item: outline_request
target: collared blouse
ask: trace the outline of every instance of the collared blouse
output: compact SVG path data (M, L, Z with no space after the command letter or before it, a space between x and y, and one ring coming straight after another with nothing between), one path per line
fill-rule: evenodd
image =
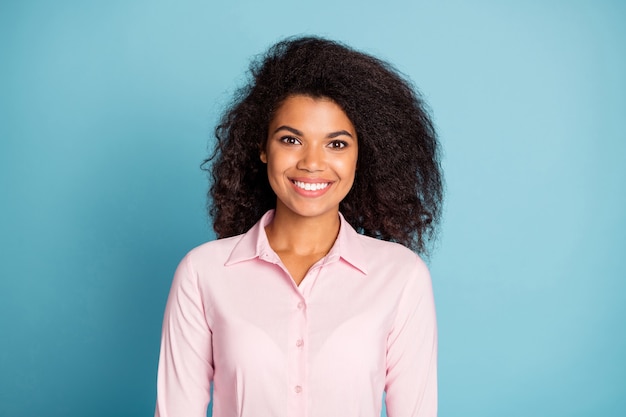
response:
M384 390L388 417L434 417L437 413L437 332L430 275L424 261L402 245L360 235L341 217L340 233L329 253L310 268L300 285L296 285L278 256L269 245L264 227L272 221L273 211L269 211L246 234L205 243L188 253L177 268L165 311L158 374L156 417L205 417L213 383L213 417L380 417Z

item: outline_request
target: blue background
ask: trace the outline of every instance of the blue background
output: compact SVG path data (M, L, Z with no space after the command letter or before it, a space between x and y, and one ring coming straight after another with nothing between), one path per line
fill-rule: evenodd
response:
M249 59L286 34L318 34L335 38L391 61L418 84L432 109L443 145L447 187L446 209L440 242L430 261L438 310L440 337L440 417L563 416L626 416L626 103L626 3L619 1L312 1L31 1L1 1L0 7L0 417L45 416L143 416L153 414L161 318L172 274L180 258L191 248L213 237L205 212L206 177L198 168L208 149L217 115L235 87L242 83Z

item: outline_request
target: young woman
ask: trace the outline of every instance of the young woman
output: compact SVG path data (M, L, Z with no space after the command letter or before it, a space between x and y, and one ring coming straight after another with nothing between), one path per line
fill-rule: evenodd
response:
M435 314L429 271L417 253L425 253L441 213L442 183L436 135L424 106L411 84L382 61L333 41L308 37L280 41L251 66L250 84L239 91L216 131L216 151L208 161L212 173L211 212L218 239L193 249L181 262L175 274L165 313L158 377L156 417L205 417L213 382L213 417L379 417L385 392L388 417L431 417L437 414L437 344Z

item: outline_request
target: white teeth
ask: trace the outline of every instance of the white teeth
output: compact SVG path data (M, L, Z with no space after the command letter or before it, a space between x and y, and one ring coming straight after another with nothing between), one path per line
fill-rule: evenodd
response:
M323 189L327 187L330 183L308 183L297 181L293 181L294 184L298 187L305 190L310 191L314 191Z

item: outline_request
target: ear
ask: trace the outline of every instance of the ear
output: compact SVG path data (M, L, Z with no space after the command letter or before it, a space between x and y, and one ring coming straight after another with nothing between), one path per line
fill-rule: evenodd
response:
M260 160L264 163L266 164L267 162L267 155L265 151L261 151L260 154Z

